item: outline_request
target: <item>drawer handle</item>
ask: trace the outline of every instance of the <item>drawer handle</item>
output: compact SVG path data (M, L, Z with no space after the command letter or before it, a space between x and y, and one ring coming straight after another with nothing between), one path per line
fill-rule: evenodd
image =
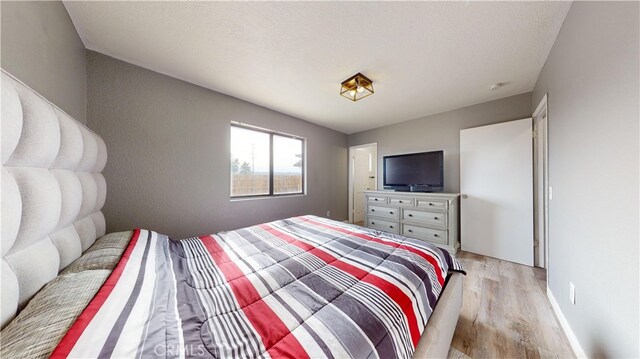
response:
M439 237L438 234L434 234L434 237Z
M388 213L393 214L395 213L391 211Z
M411 229L408 230L409 233L413 233L413 230Z
M408 214L409 217L413 217L413 214Z
M388 226L392 229L395 228L391 225L392 226Z
M371 212L375 212L375 209L371 209Z
M438 220L438 217L434 217L434 220Z
M374 225L375 225L375 222L372 221L371 224Z
M378 201L378 198L375 198L374 201Z
M431 203L428 203L429 206L433 206L435 204Z
M402 199L401 201L400 199L399 203L403 203Z

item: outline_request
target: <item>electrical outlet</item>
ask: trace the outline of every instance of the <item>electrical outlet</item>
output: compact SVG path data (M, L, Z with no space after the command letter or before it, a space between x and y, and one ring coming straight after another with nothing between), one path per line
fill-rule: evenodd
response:
M329 211L326 212L326 217L330 218L329 217L331 216L331 212Z
M551 186L549 186L548 191L549 200L552 200L553 198L553 191Z
M569 298L571 303L575 305L576 304L575 291L575 285L572 283L574 282L569 282Z

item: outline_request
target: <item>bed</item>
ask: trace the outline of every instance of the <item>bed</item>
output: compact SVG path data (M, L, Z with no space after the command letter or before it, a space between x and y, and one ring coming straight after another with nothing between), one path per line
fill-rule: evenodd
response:
M101 172L106 162L106 146L99 137L15 79L2 72L2 330L1 357L319 357L446 357L461 306L462 294L462 267L447 251L421 241L313 216L300 216L204 236L177 240L146 229L106 234L102 208L106 195L106 184Z

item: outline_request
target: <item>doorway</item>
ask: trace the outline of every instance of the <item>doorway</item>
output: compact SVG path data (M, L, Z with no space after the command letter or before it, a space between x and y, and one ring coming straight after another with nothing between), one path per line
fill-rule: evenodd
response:
M364 196L363 191L368 190L377 190L377 143L349 147L349 223L363 224L364 219Z
M548 219L549 197L548 166L548 123L547 100L547 93L538 105L533 115L534 143L533 141L534 167L534 266L544 268L548 268Z

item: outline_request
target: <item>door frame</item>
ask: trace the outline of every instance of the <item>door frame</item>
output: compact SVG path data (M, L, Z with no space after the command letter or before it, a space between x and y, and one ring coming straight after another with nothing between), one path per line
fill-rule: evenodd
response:
M548 163L549 151L548 127L549 125L548 114L548 93L546 93L541 100L533 114L534 144L534 208L534 242L536 238L543 249L538 248L538 260L534 262L534 266L545 268L548 273L549 251L549 169ZM538 217L538 209L541 205L543 209L543 216L542 221L543 229L542 233L538 233L538 223L540 219ZM541 159L537 155L537 147L540 142L543 147L543 155ZM538 183L538 174L541 169L543 173L542 185ZM543 195L543 200L541 204L538 199L540 187L542 187ZM544 124L542 132L539 130L538 125L540 121ZM542 163L538 162L542 159ZM539 258L541 254L543 258ZM534 245L534 251L536 250Z
M375 143L371 143L349 147L348 156L348 194L349 198L348 201L349 205L348 210L348 219L349 223L353 223L354 203L354 170L355 172L354 163L354 153L355 149L359 148L368 147L373 147L373 156L375 160L376 166L376 179L374 183L374 190L377 190L378 183L377 142L373 142Z

